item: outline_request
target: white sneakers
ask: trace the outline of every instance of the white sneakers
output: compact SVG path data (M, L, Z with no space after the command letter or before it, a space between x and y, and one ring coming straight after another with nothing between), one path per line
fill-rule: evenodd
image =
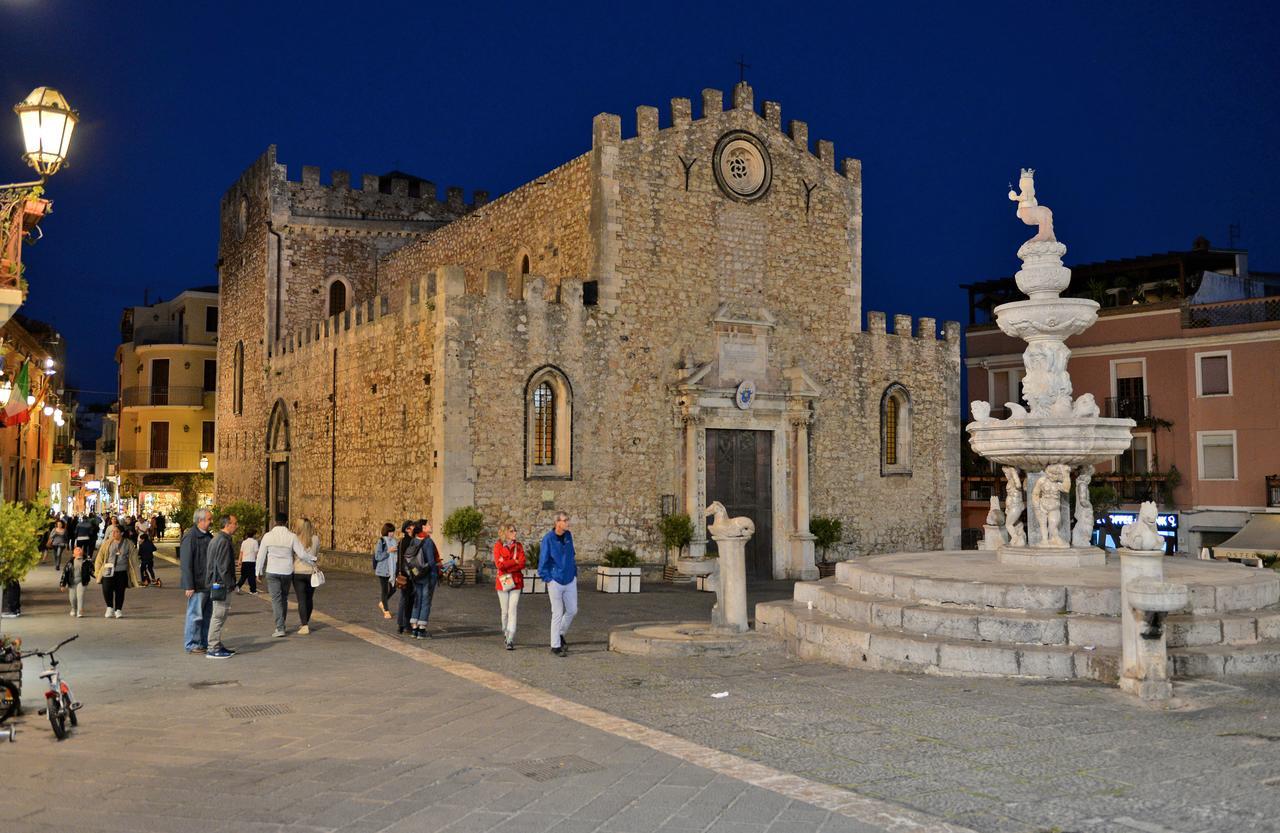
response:
M310 633L309 625L301 625L297 632L300 635L306 635Z
M123 617L123 613L121 609L114 609L114 617L118 619Z
M73 610L68 613L72 617L76 617L78 613L74 610Z
M107 608L103 618L111 618L114 612L113 608Z

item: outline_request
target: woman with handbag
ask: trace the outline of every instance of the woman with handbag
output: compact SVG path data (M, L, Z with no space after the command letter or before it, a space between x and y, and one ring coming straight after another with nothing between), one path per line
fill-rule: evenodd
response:
M526 564L525 552L521 543L516 540L516 530L513 522L507 521L499 526L498 539L494 544L493 558L497 574L495 587L500 607L501 621L506 650L514 650L514 640L517 624L517 610L523 586L523 577L522 572Z
M294 558L292 583L297 605L300 626L297 633L301 635L309 634L309 619L313 609L314 589L324 582L323 575L317 566L317 562L320 539L309 519L304 517L295 526L293 531L306 551L306 557L295 554Z
M373 557L374 572L379 581L380 591L380 601L378 606L385 620L393 616L386 605L395 589L394 578L396 563L397 541L395 537L395 526L391 523L384 523L379 540L375 546Z
M109 528L103 547L99 547L94 563L94 578L101 584L106 607L105 618L122 618L125 590L139 585L139 560L137 550L133 543L124 538L121 528L117 525Z
M401 537L398 543L395 572L394 584L400 595L399 607L397 616L398 628L398 634L403 634L410 629L410 621L412 617L415 599L413 582L409 579L408 566L405 559L414 537L412 530L415 523L411 520L406 520L401 527Z

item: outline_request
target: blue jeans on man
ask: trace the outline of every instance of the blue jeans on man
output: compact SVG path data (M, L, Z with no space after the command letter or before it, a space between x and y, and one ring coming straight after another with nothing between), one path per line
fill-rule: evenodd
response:
M212 603L208 590L196 590L187 601L187 607L184 632L185 650L190 652L196 649L207 650L208 644L208 636L212 611Z
M424 580L414 582L415 592L414 601L411 616L411 627L417 629L425 629L430 615L432 599L438 582L438 573L434 570L428 573L428 577Z

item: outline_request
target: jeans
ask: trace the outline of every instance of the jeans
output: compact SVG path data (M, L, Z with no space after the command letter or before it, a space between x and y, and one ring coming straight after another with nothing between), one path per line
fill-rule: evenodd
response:
M414 582L415 592L415 599L410 621L411 627L425 629L429 619L434 592L438 581L438 575L432 571L425 580Z
M61 569L61 562L63 555L66 550L66 546L59 545L51 548L53 553L55 570Z
M397 619L400 632L412 628L411 621L413 617L416 598L415 584L410 580L400 591L400 600Z
M125 591L128 586L128 573L122 572L102 579L101 585L105 603L107 608L117 610L123 610Z
M84 609L84 605L85 585L76 580L68 589L69 599L72 613L82 613Z
M276 631L284 632L289 593L292 575L280 575L267 573L266 578L274 615Z
M292 582L297 604L299 620L301 625L308 625L313 608L313 598L315 589L311 584L311 574L293 574Z
M256 562L241 562L240 575L236 587L237 591L247 582L252 593L257 593Z
M553 581L547 582L548 593L552 611L550 634L551 648L562 647L562 638L569 628L577 611L577 585L576 580L566 584L561 584Z
M222 601L212 601L210 621L208 629L208 644L216 646L222 646L222 634L229 611L229 599Z
M212 609L212 604L207 590L196 590L187 601L187 608L184 632L184 643L186 651L191 651L197 648L205 649L208 645L208 635Z
M517 626L517 612L522 590L515 588L509 591L498 591L497 594L500 607L502 629L504 636L508 642L513 642Z

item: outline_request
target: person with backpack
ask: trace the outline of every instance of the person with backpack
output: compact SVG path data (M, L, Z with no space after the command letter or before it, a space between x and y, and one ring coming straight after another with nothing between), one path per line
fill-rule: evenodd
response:
M372 558L372 566L380 587L380 601L378 606L385 620L393 617L386 605L395 589L393 581L396 563L397 543L394 524L388 522L383 525L380 536L375 546Z
M413 539L410 543L404 559L409 578L413 581L415 598L410 620L410 628L413 638L420 639L431 637L426 629L430 615L432 598L439 579L441 562L438 550L431 538L432 526L429 520L422 519L413 526Z
M59 587L68 591L71 609L70 616L83 619L85 587L93 580L93 563L86 558L82 547L75 547L63 568Z

